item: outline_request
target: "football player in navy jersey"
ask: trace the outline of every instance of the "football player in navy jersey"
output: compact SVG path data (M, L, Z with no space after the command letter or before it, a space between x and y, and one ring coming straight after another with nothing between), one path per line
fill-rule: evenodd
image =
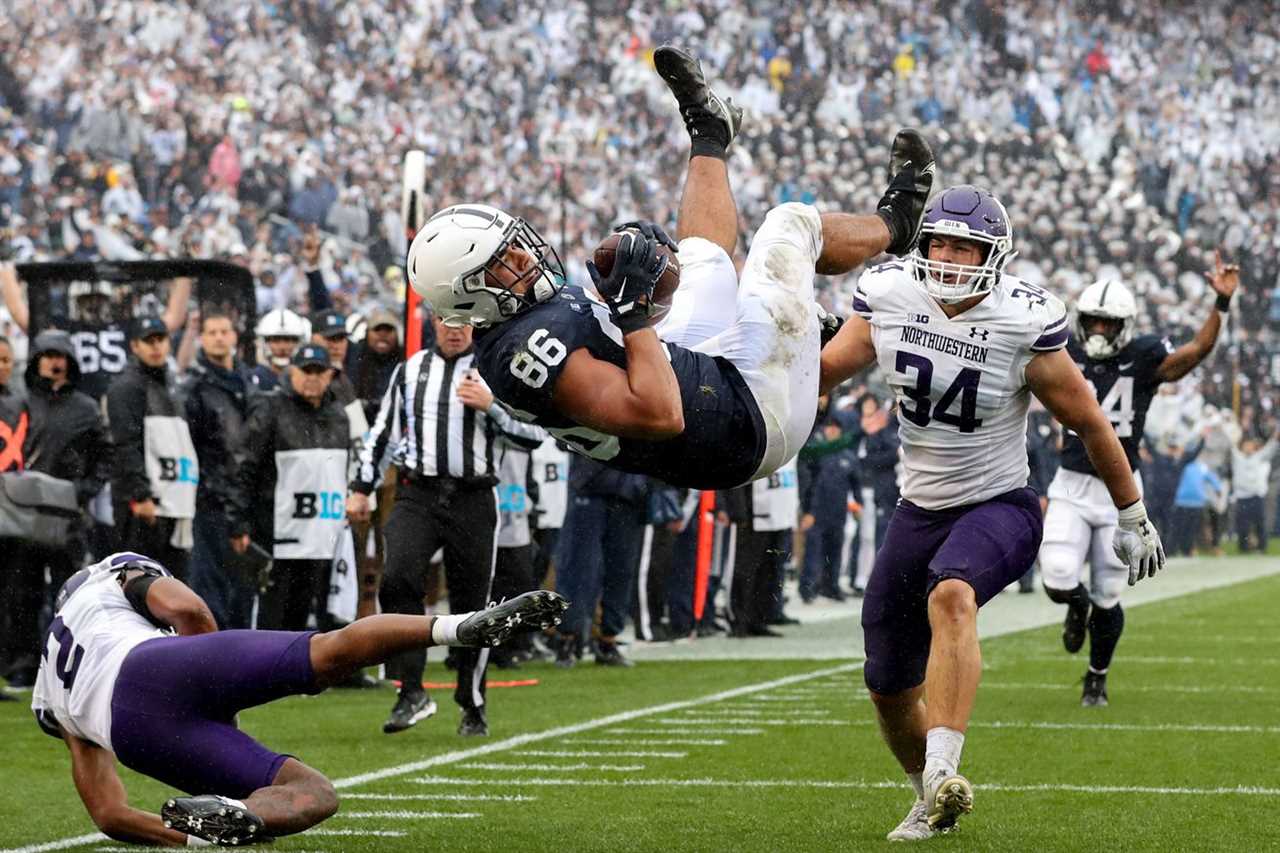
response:
M821 324L813 297L813 275L846 272L881 252L904 253L913 246L933 176L933 155L918 132L900 131L891 151L893 180L874 215L820 214L810 205L785 204L771 210L756 234L739 283L732 259L737 237L737 212L727 176L727 150L739 128L742 111L710 91L696 58L667 45L655 52L655 66L677 100L691 140L691 156L676 228L683 281L666 316L653 328L650 296L667 263L657 245L676 246L659 227L645 222L623 235L607 276L591 267L596 292L566 285L557 254L529 224L492 207L463 203L436 213L416 235L407 257L410 283L446 325L475 325L478 369L497 397L516 417L539 425L578 452L622 470L653 476L672 485L708 489L731 487L770 474L796 454L808 435L816 408Z
M1083 706L1106 706L1106 675L1125 622L1119 599L1130 573L1113 555L1111 546L1117 525L1117 512L1078 435L1069 430L1064 433L1061 465L1049 488L1043 540L1039 554L1044 586L1051 600L1068 605L1063 632L1063 645L1070 654L1081 650L1087 632L1090 640L1090 663L1083 682ZM1076 302L1073 335L1068 344L1068 353L1084 374L1115 430L1136 478L1139 467L1139 447L1149 406L1160 384L1182 378L1211 353L1239 282L1238 266L1224 264L1218 255L1209 282L1217 296L1216 303L1193 340L1177 348L1167 339L1154 334L1134 336L1138 304L1128 289L1118 280L1101 280L1087 287ZM1087 589L1082 579L1086 562L1089 568Z

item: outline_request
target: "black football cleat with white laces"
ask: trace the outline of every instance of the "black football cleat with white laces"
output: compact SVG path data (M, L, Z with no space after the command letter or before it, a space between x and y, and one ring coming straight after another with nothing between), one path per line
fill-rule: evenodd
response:
M936 164L931 147L920 132L912 128L904 128L897 133L891 147L890 169L891 183L877 206L877 213L885 222L891 234L891 242L887 249L890 254L903 256L915 249L918 243L928 200L935 182Z
M722 98L709 88L699 60L684 50L671 45L663 45L656 49L653 56L655 68L676 99L683 119L692 139L697 140L702 137L711 137L724 150L730 146L741 128L743 111L728 98Z
M457 636L459 643L466 646L489 647L500 645L513 635L542 630L559 624L562 616L568 606L568 601L558 594L549 590L535 590L494 605L473 614L458 625Z
M264 822L238 802L216 795L201 795L192 797L171 798L161 807L161 816L165 827L205 840L219 846L239 846L267 842L271 839L264 834Z

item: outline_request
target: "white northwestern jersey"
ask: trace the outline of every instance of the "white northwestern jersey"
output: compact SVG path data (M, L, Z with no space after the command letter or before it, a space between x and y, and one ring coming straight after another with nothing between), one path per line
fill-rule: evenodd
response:
M976 306L950 319L902 261L873 267L861 276L854 297L854 311L870 322L878 362L896 396L904 458L903 497L924 509L937 510L980 502L1028 484L1029 469L1025 441L1030 394L1023 371L1034 354L1064 348L1068 335L1065 304L1043 289L1008 275Z
M63 587L71 593L56 615L46 636L32 698L32 708L42 728L52 734L61 729L110 750L112 746L110 738L112 720L111 703L117 676L127 653L146 640L169 635L135 611L124 595L114 564L136 559L136 554L116 554L78 573Z

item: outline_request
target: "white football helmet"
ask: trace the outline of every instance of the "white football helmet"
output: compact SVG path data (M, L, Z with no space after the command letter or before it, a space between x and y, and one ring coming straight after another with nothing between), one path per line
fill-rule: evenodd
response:
M551 246L525 221L482 203L450 206L431 217L414 238L407 257L408 283L445 325L484 327L500 323L556 295L564 284L563 266ZM524 254L531 262L510 256L511 249Z
M113 288L110 282L101 280L93 282L81 281L72 282L67 289L68 314L71 320L89 322L106 322L110 320L110 304Z
M288 366L289 358L273 356L266 342L269 338L286 338L295 340L295 347L307 343L311 336L311 325L309 321L289 309L274 309L263 315L259 320L254 330L259 344L260 359L268 360L277 368Z
M1137 304L1133 295L1123 283L1114 279L1103 279L1088 286L1079 296L1075 305L1074 331L1077 338L1082 343L1087 357L1096 360L1107 359L1117 354L1132 340L1137 314ZM1101 318L1119 322L1115 330L1109 335L1089 333L1085 327L1086 318Z

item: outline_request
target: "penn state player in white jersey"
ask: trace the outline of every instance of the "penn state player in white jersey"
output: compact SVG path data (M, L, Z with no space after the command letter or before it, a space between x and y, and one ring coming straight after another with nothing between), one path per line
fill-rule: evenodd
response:
M1051 600L1068 605L1063 631L1063 645L1070 654L1081 650L1087 630L1090 642L1090 662L1083 680L1082 705L1089 707L1107 706L1106 676L1125 622L1120 600L1128 569L1113 557L1111 545L1117 525L1117 512L1078 435L1068 431L1064 436L1062 463L1048 490L1049 502L1039 557L1044 587ZM1153 334L1133 336L1138 308L1132 293L1119 281L1103 280L1086 287L1075 304L1074 337L1068 342L1068 353L1083 372L1124 447L1129 466L1137 473L1140 447L1147 411L1160 384L1184 377L1211 353L1239 282L1238 266L1223 264L1219 254L1208 280L1218 299L1193 340L1175 349L1169 340ZM1089 569L1088 588L1082 580L1086 563Z
M821 387L825 392L878 360L898 400L904 475L902 491L866 590L862 610L866 655L864 675L886 741L910 778L917 797L906 818L887 836L892 840L921 839L950 828L972 807L972 785L956 771L982 668L976 622L978 608L1033 565L1043 526L1038 498L1027 486L1026 421L1031 393L1079 436L1121 513L1115 548L1135 580L1159 569L1165 560L1157 533L1149 522L1122 447L1086 382L1066 352L1067 320L1064 304L1041 288L1002 273L1013 252L1012 231L1004 208L990 193L971 186L949 188L929 202L917 250L907 260L874 267L861 276L854 297L854 315L822 352Z
M650 295L667 261L655 252L658 241L675 246L657 226L640 223L642 236L623 235L609 276L594 275L598 294L565 285L556 253L526 222L483 204L458 205L436 213L417 234L408 253L409 282L445 324L477 326L477 365L496 397L518 418L539 424L576 451L622 470L653 476L675 486L726 489L769 474L798 452L811 427L817 399L820 328L813 292L814 274L846 272L881 252L905 253L913 245L932 180L932 153L917 132L903 131L894 142L891 165L895 176L875 215L820 214L810 205L784 204L770 211L755 237L739 284L732 259L739 226L725 161L742 113L710 92L695 58L666 45L655 52L655 65L679 103L691 140L691 155L677 226L683 280L669 313L655 329L649 326Z
M249 844L305 830L332 815L338 807L334 788L323 775L292 757L274 753L235 727L236 713L290 694L317 693L401 651L433 645L493 646L514 634L555 625L567 603L554 593L539 589L476 613L434 617L390 614L369 616L334 632L219 631L205 602L150 557L128 552L112 555L72 576L58 592L31 703L40 728L67 744L76 789L97 828L115 840L157 845L193 846ZM195 796L167 800L159 815L131 808L115 766L117 758L123 765Z

